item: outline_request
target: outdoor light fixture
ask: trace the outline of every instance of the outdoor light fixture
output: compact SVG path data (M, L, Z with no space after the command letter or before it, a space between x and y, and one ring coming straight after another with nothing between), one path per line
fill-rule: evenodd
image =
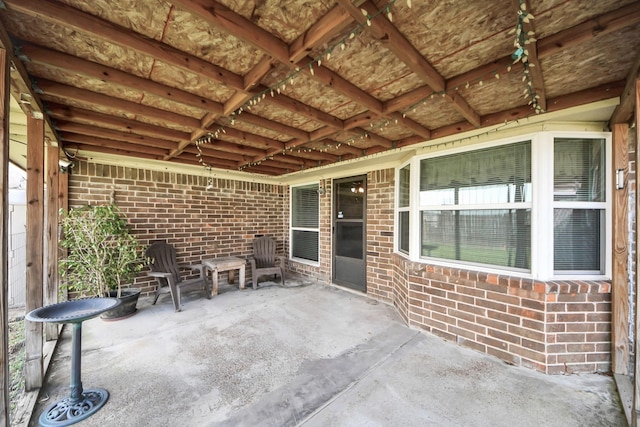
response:
M65 169L69 168L72 164L71 160L70 160L66 158L60 158L59 161L59 166L64 169Z
M624 180L624 169L617 169L616 172L616 189L624 189L625 185Z
M362 184L360 183L354 183L351 188L351 192L354 193L359 193L361 194L365 192L365 190Z

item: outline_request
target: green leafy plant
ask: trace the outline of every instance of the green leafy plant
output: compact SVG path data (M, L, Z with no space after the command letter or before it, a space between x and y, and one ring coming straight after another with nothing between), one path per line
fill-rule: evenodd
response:
M85 206L71 209L67 212L61 210L60 222L63 234L59 245L68 251L67 257L60 260L59 267L60 275L66 280L60 288L86 296L105 297L112 291L117 291L117 297L121 297L122 285L131 282L146 263L142 255L142 249L136 237L132 235L126 217L114 203L108 205Z

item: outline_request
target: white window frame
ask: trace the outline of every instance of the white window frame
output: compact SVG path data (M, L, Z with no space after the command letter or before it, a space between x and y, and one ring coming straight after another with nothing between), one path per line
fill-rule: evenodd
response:
M398 167L396 170L395 182L397 183L395 190L395 213L394 222L395 224L394 235L399 237L394 240L394 251L402 254L407 257L410 255L412 242L411 236L412 234L412 229L414 222L412 218L412 209L414 196L413 191L414 186L413 173L411 172L414 168L411 161L407 161ZM399 206L400 200L400 176L401 170L410 165L409 188L409 202L408 206L404 207ZM400 212L409 212L409 251L407 252L400 248L400 236L401 230L399 220Z
M320 258L321 254L320 249L320 224L321 220L320 215L320 197L319 190L320 186L318 182L308 182L302 184L292 185L290 188L290 208L289 210L290 214L289 221L290 228L289 235L289 259L300 263L318 267L320 264ZM318 228L300 227L293 227L293 214L294 210L293 201L293 194L295 188L314 186L314 184L317 188L318 206ZM304 258L294 257L293 254L293 237L294 231L316 232L318 236L318 261L309 260Z
M416 262L427 262L431 264L464 268L482 272L503 274L540 280L610 280L612 268L611 242L612 224L612 184L611 180L612 150L612 138L609 132L573 131L542 131L535 133L527 133L517 136L429 153L425 155L416 156L396 167L396 182L399 183L399 170L409 164L411 165L410 216L410 249L408 254L399 251L399 213L405 209L399 207L399 188L396 188L395 221L396 238L394 244L395 252ZM451 260L446 260L420 256L420 233L415 232L420 220L420 213L423 209L435 207L419 204L420 160L522 142L531 140L532 172L531 233L531 272L525 272L488 265L472 264ZM562 206L568 202L554 202L553 190L554 180L553 166L554 154L553 144L555 138L605 139L605 183L606 193L605 202L587 202L583 205L576 202L571 202L571 208L587 207L605 209L605 234L603 238L604 274L555 274L553 267L554 239L554 230L548 224L553 224L554 208ZM508 208L527 208L525 203L509 204ZM491 205L492 209L497 209L502 205ZM439 205L440 210L447 208Z

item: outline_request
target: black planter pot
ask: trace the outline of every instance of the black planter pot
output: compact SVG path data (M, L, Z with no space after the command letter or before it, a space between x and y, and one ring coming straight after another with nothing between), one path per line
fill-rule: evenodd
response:
M127 290L122 290L120 300L121 304L117 307L104 313L99 317L106 321L111 321L125 319L135 314L137 310L137 304L141 291L138 289L125 289ZM117 297L117 291L112 291L109 296L113 298Z

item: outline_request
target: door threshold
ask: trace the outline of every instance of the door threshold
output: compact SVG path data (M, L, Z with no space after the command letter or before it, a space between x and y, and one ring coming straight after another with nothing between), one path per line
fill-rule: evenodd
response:
M366 291L360 291L349 287L345 285L342 285L332 282L331 281L330 286L358 295L362 296L366 296L368 295Z

